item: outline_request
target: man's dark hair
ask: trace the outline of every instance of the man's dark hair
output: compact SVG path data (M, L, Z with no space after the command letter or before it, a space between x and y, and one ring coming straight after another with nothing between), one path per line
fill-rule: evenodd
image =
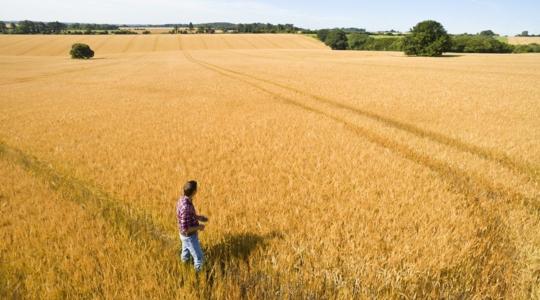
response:
M197 182L193 180L191 180L186 183L183 188L185 196L190 197L197 191Z

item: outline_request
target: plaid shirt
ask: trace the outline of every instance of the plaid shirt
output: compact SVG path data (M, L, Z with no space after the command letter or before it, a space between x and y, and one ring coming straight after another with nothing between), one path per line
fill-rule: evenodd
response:
M176 207L176 211L178 222L179 229L181 234L185 234L189 228L194 227L199 225L196 213L195 208L190 198L186 196L182 196L178 201Z

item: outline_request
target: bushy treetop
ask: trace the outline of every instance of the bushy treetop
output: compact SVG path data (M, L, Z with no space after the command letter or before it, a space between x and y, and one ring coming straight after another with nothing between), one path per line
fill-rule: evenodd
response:
M407 55L430 56L440 56L445 52L449 50L451 46L451 42L450 37L442 24L431 20L418 23L415 27L412 28L410 35L406 36L404 42L404 50Z
M344 50L348 48L348 40L347 35L343 30L335 29L329 31L324 41L326 45L330 46L333 50Z
M72 50L71 48L70 54L73 59L88 59L93 57L94 56L94 52L87 44L77 43L72 45Z

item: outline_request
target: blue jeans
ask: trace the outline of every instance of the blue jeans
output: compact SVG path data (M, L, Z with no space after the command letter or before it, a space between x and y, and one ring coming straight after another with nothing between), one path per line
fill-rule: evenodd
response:
M186 236L180 235L181 243L182 244L181 249L181 259L183 263L187 263L191 257L193 258L195 270L198 272L201 270L204 260L204 256L200 244L198 237L198 233L188 237Z

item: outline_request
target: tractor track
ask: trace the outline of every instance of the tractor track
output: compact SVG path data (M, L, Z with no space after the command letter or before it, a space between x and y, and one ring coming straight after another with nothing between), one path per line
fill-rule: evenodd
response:
M18 45L28 41L30 41L34 38L32 37L29 37L16 41L10 44L5 45L1 47L0 46L0 51L2 50L9 49L10 47Z
M16 56L24 56L33 51L40 48L41 47L49 45L50 41L46 41L37 44L23 51L16 54Z
M540 203L538 197L528 197L518 192L499 185L495 185L491 183L485 178L477 174L472 174L453 167L441 161L434 159L427 155L417 152L407 145L401 144L391 139L367 129L367 128L354 124L342 118L308 105L302 102L275 92L263 86L259 83L255 83L224 68L195 59L189 53L183 52L187 59L200 66L218 73L232 80L241 82L265 93L282 102L325 117L343 125L348 129L367 140L381 147L392 151L400 156L425 167L439 174L442 179L448 183L452 191L465 196L474 202L480 199L484 199L492 201L501 201L512 206L514 205L523 206L532 213L536 214L540 214Z
M131 47L133 44L135 40L136 36L137 35L134 35L130 37L127 44L125 46L121 51L121 53L127 53L127 52Z
M276 49L282 49L284 48L274 42L270 39L265 38L267 37L262 36L262 40L270 44L270 45Z
M156 35L153 40L152 51L152 52L156 52L157 51L158 41L159 35Z
M248 44L254 49L260 49L260 47L259 47L252 42L251 41L250 39L245 37L246 36L241 36L241 40L246 42Z
M389 127L403 131L421 138L430 140L432 142L447 146L466 153L472 154L489 161L495 162L515 172L526 176L536 183L540 183L540 170L530 165L526 162L515 159L502 152L493 150L462 141L456 138L450 137L437 132L421 128L413 124L401 121L350 105L346 104L318 95L313 94L296 88L255 75L241 72L219 66L206 62L201 62L207 65L235 75L244 78L257 81L284 89L307 98L310 98L318 102L351 112L355 114L383 124Z
M122 202L89 183L65 174L60 173L49 164L39 160L35 157L24 152L16 148L11 147L0 140L0 157L16 163L35 176L42 179L49 184L52 189L60 193L81 206L99 213L111 226L119 230L128 232L131 237L140 237L144 239L158 241L164 249L176 246L176 240L170 237L164 229L154 223L149 215L141 214L136 212L129 207L119 204Z
M414 66L415 70L439 71L459 73L475 74L501 76L512 76L521 77L525 76L532 77L537 77L539 74L527 72L513 73L502 71L483 71L444 67L438 67ZM325 61L324 64L351 66L370 67L385 68L398 68L404 70L410 70L412 67L395 64L389 65L391 64L370 63L365 61L361 62L355 61ZM307 59L292 55L284 55L284 53L280 53L279 57L273 55L255 54L247 55L256 58L261 58L283 62L287 61L296 62ZM296 50L294 49L282 49L285 50ZM402 56L394 56L398 58Z
M225 45L226 45L227 49L234 49L233 45L231 45L229 41L225 38L223 36L219 36L220 40L222 40Z
M122 64L124 61L116 61L105 64L101 64L96 66L91 66L80 68L72 68L65 70L32 76L20 78L5 82L0 83L0 86L4 86L17 84L49 79L50 78L72 73L82 72L90 70L93 70L105 68L116 65ZM138 55L133 59L139 59L145 55Z
M203 37L199 37L198 35L198 37L201 42L203 46L203 50L207 50L209 49L208 45L205 40L204 35Z
M96 52L100 50L106 43L110 41L113 36L114 35L109 35L101 41L94 49Z
M504 220L503 216L510 210L514 208L520 209L524 208L537 217L540 213L540 206L537 198L529 198L519 193L500 186L494 185L478 175L468 173L416 151L409 147L368 129L349 122L339 117L268 89L259 82L255 82L230 72L226 69L196 59L184 50L183 55L190 61L202 67L215 72L233 81L239 82L270 95L275 100L327 118L343 126L358 136L376 145L389 150L397 155L434 172L442 181L447 183L448 189L458 195L464 196L461 209L472 218L480 218L480 224L489 229L489 234L478 235L478 246L485 259L497 258L503 268L507 270L515 270L518 263L516 259L517 248L508 235L511 230L509 225ZM497 269L479 262L477 267L487 274L494 274L495 280L503 283L501 292L505 293L509 288L504 282L504 276L501 276Z

